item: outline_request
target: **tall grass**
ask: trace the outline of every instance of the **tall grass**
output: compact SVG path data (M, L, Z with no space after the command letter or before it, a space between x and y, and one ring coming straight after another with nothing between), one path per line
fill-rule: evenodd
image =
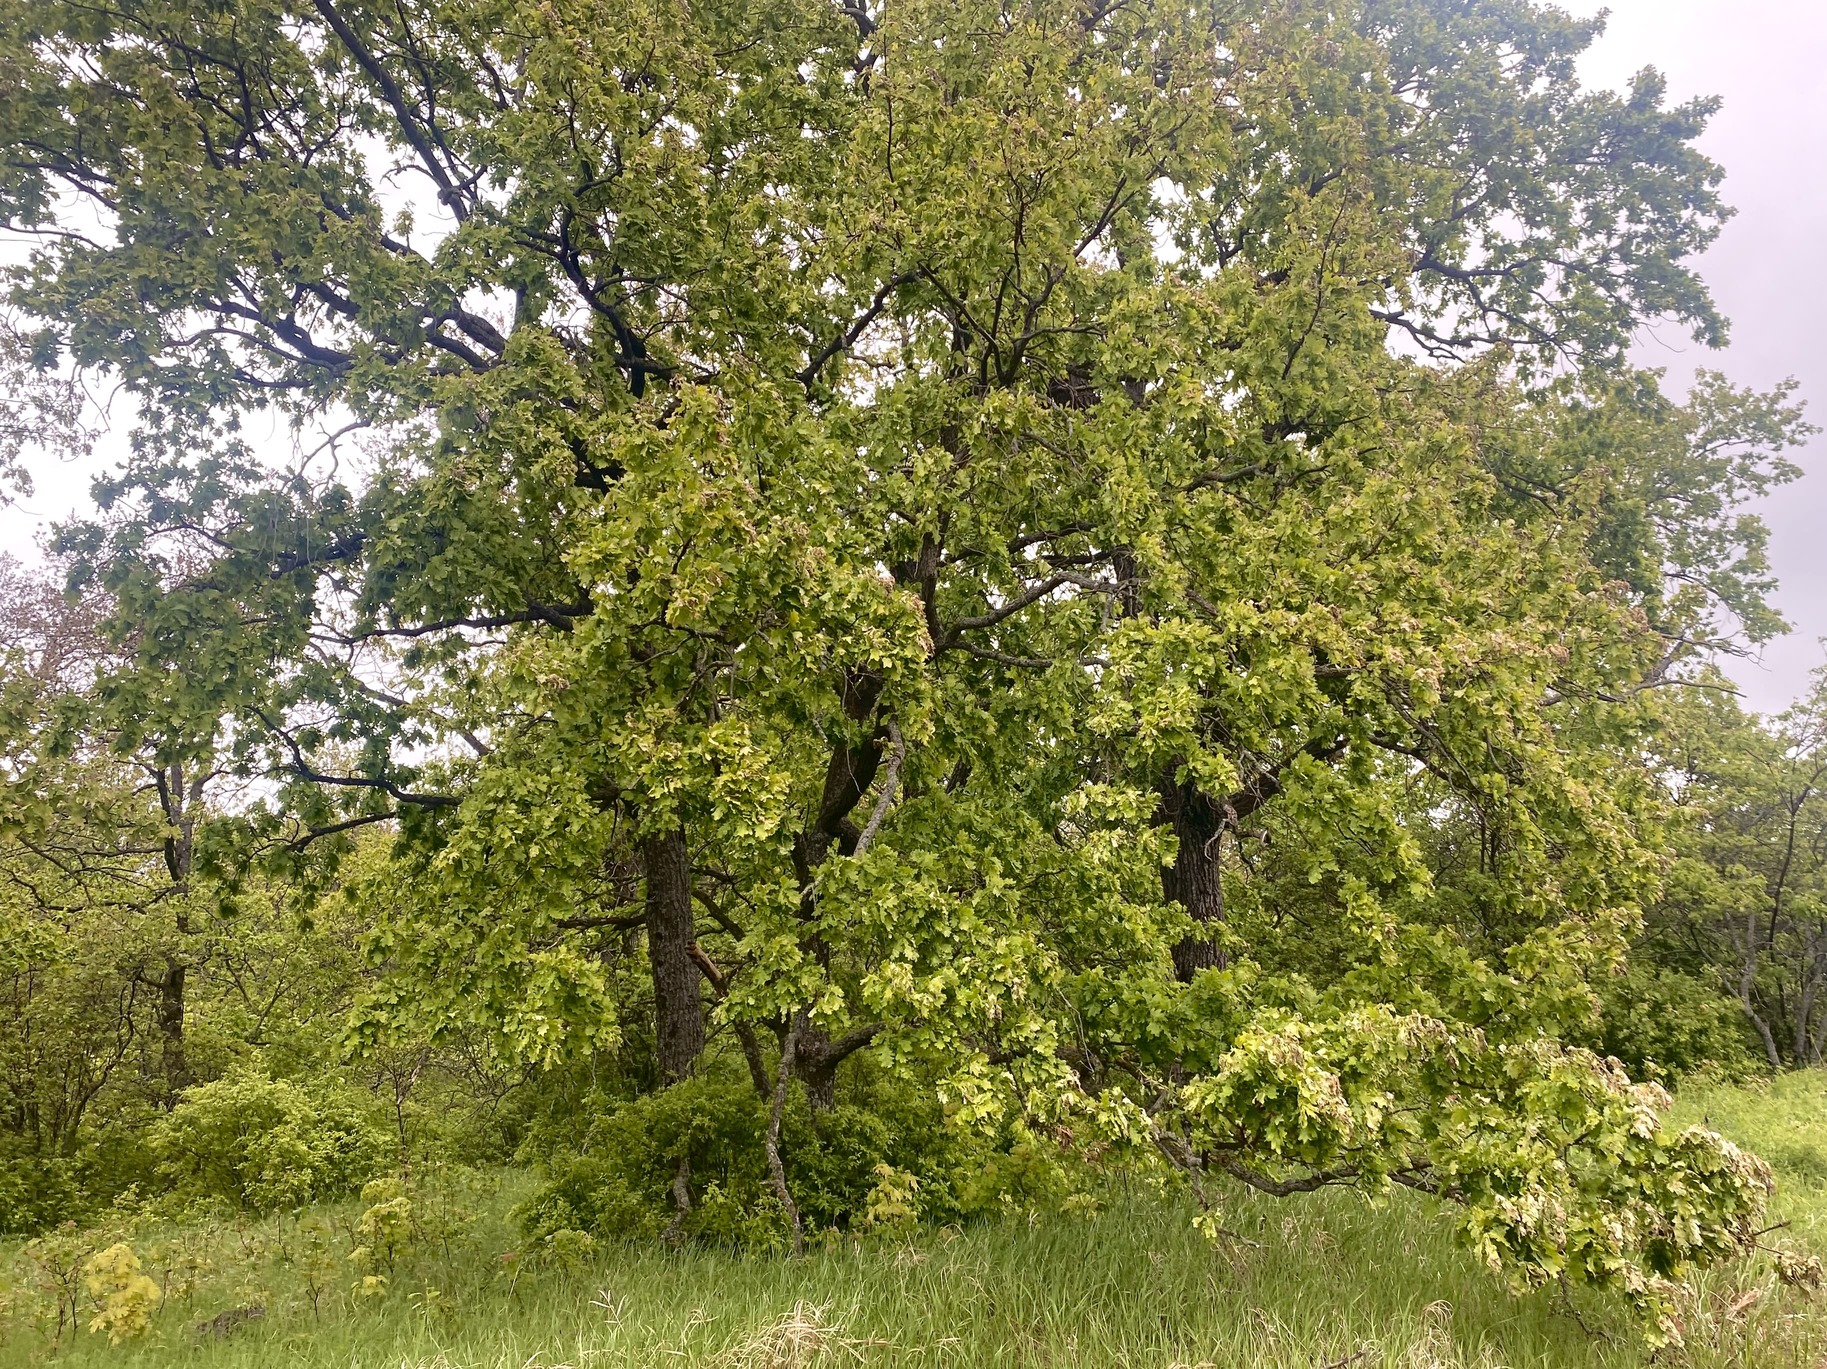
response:
M1776 1219L1789 1222L1782 1234L1793 1243L1827 1259L1827 1070L1808 1070L1749 1085L1691 1084L1680 1091L1673 1114L1677 1123L1706 1125L1755 1150L1770 1163L1777 1179Z
M384 1295L362 1299L346 1257L354 1209L321 1209L302 1223L205 1222L132 1236L168 1296L146 1341L114 1348L87 1332L54 1343L47 1324L34 1324L31 1291L15 1276L0 1364L399 1369L544 1369L627 1366L787 1369L796 1366L1147 1366L1151 1369L1544 1369L1639 1366L1647 1360L1616 1305L1584 1299L1574 1314L1550 1291L1516 1299L1450 1239L1450 1217L1423 1200L1374 1206L1347 1192L1278 1201L1238 1192L1226 1197L1226 1225L1239 1238L1214 1246L1194 1231L1185 1205L1140 1187L1114 1186L1099 1212L1043 1215L1016 1212L960 1230L836 1243L797 1262L695 1251L607 1250L572 1256L571 1268L527 1256L505 1215L525 1176L514 1176L455 1222L450 1236L399 1264ZM1714 1273L1685 1312L1689 1344L1657 1362L1706 1369L1827 1369L1827 1311L1750 1264ZM1770 1151L1782 1182L1778 1207L1803 1245L1827 1241L1827 1076L1802 1076L1757 1089L1694 1089L1679 1104L1680 1120L1708 1119L1735 1138ZM219 1335L196 1330L222 1313L260 1304L268 1313Z

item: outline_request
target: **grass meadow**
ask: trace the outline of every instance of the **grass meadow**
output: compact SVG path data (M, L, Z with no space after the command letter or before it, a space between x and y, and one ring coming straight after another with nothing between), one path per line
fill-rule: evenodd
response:
M326 1207L278 1222L208 1218L123 1232L162 1291L148 1334L117 1347L85 1327L92 1310L77 1293L78 1329L55 1314L58 1246L6 1250L0 1364L388 1369L544 1369L639 1366L799 1369L804 1366L1146 1366L1150 1369L1605 1369L1650 1363L1618 1306L1590 1297L1571 1307L1553 1291L1515 1298L1450 1238L1448 1216L1405 1196L1380 1207L1338 1191L1279 1201L1238 1192L1227 1196L1225 1221L1237 1238L1214 1246L1193 1229L1187 1206L1141 1187L1114 1186L1095 1211L1043 1215L1014 1212L960 1229L868 1238L814 1250L804 1260L619 1249L524 1252L507 1214L531 1180L510 1172L450 1186L424 1214L426 1235L394 1259L383 1290L349 1264L360 1206ZM1752 1087L1689 1087L1677 1103L1678 1121L1706 1121L1769 1157L1779 1177L1776 1215L1790 1244L1827 1256L1827 1076L1815 1072ZM1657 1365L1760 1369L1827 1369L1827 1297L1780 1287L1766 1269L1749 1265L1715 1271L1683 1312L1686 1343L1654 1356Z

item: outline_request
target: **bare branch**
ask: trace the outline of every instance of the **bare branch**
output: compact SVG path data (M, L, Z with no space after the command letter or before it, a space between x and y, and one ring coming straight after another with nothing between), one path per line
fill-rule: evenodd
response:
M906 754L905 741L896 723L890 719L886 725L892 748L882 790L865 826L857 841L853 854L858 857L865 854L877 834L898 789L901 768Z

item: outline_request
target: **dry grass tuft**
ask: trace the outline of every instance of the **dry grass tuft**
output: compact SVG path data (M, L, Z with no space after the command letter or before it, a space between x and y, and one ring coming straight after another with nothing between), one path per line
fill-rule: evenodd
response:
M864 1349L880 1346L886 1342L849 1337L838 1324L827 1320L827 1307L799 1299L790 1313L725 1351L717 1360L720 1369L805 1369L809 1366L826 1363L839 1355L861 1362Z

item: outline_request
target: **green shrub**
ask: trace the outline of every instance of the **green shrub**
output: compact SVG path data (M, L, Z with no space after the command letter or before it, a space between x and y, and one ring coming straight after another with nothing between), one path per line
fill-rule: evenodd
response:
M1754 1072L1760 1060L1741 1008L1712 985L1681 971L1633 959L1624 975L1595 984L1602 1004L1600 1038L1587 1044L1622 1061L1636 1078L1677 1079L1711 1065L1729 1077Z
M783 1230L767 1184L765 1158L760 1139L766 1122L763 1106L751 1090L733 1081L694 1079L622 1105L602 1117L588 1134L585 1155L557 1164L552 1180L521 1207L518 1216L530 1234L542 1240L561 1230L585 1231L599 1239L645 1241L658 1238L676 1217L671 1190L681 1155L690 1161L694 1203L681 1234L711 1244L750 1248L774 1245Z
M701 1077L614 1107L590 1127L584 1155L554 1161L549 1181L517 1210L517 1218L535 1240L566 1230L585 1231L602 1240L649 1241L669 1231L677 1217L672 1189L681 1155L689 1161L692 1205L677 1234L700 1243L739 1249L769 1249L785 1243L787 1224L768 1177L763 1140L767 1109L745 1080ZM990 1152L950 1133L936 1106L911 1093L876 1087L830 1110L814 1111L796 1089L783 1120L781 1152L790 1187L808 1231L848 1229L866 1223L885 1172L915 1177L914 1205L921 1220L949 1220L965 1211L960 1193L977 1200L984 1185L967 1183L973 1174L996 1171Z
M68 1221L85 1222L129 1190L150 1188L154 1176L144 1137L144 1127L115 1125L91 1131L71 1154L49 1153L16 1136L0 1135L0 1235L34 1235Z
M6 1148L0 1141L0 1234L31 1235L83 1214L84 1204L78 1164L68 1158L44 1155L26 1148Z
M188 1090L175 1108L155 1125L150 1138L162 1180L184 1198L218 1197L249 1210L264 1212L298 1207L309 1202L352 1192L387 1165L387 1136L368 1119L356 1096L327 1083L309 1087L290 1081L239 1074Z

